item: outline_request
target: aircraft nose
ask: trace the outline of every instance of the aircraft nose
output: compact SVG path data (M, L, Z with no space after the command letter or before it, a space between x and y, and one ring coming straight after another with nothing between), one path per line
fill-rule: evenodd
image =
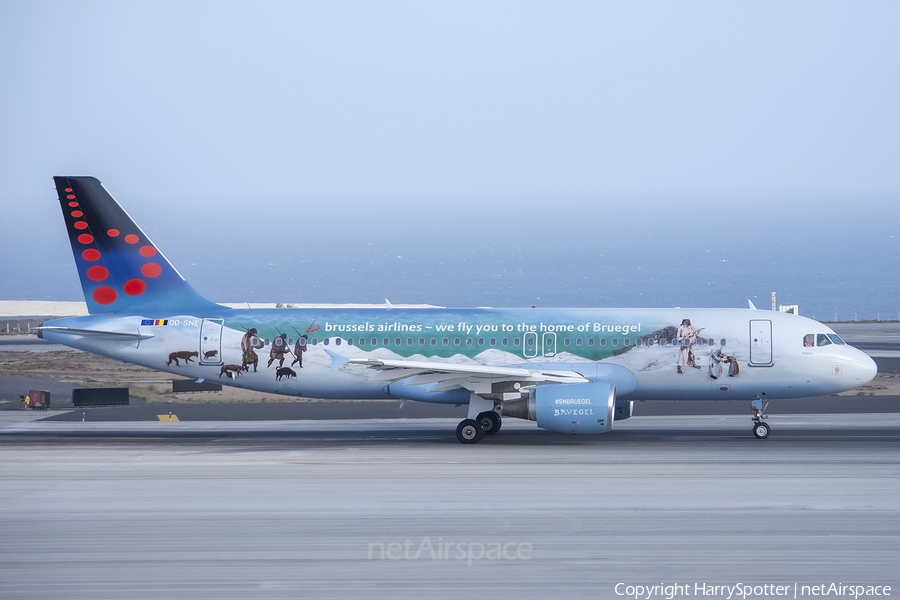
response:
M860 356L857 362L858 384L856 385L863 385L873 380L877 373L877 365L873 359L861 351L858 351Z

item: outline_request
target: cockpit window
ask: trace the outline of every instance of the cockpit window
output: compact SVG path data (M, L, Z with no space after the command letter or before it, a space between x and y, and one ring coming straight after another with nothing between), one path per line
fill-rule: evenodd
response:
M815 344L815 334L806 334L803 339L803 343L804 347L813 347Z
M820 346L824 346L831 345L833 342L829 338L829 336L825 334L817 334L817 346L822 347Z
M846 344L837 334L831 333L833 334L828 334L828 338L835 344L840 345L844 345Z

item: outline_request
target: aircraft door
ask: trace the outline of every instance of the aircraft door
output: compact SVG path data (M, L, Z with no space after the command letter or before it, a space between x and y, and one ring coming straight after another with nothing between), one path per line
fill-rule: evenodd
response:
M222 365L222 359L221 342L224 319L203 319L200 330L200 353L199 360L200 364L209 365Z
M556 355L556 332L545 332L542 338L543 356L548 357L552 357Z
M773 362L772 335L772 322L769 320L750 320L750 366L772 366Z
M537 334L534 332L525 332L523 340L523 353L526 358L532 358L537 356L538 350Z

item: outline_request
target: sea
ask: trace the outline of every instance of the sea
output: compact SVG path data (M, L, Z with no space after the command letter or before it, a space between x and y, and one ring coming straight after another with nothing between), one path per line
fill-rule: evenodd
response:
M900 320L900 211L896 202L880 202L810 205L745 202L740 211L728 210L729 203L685 202L631 211L586 203L527 203L497 206L458 205L384 210L377 205L310 207L275 218L243 207L241 213L202 214L202 207L186 208L182 219L138 219L154 242L197 291L216 302L361 303L427 304L451 307L748 307L797 306L800 314L822 321ZM82 300L70 248L57 224L50 224L38 243L0 244L5 257L0 300Z

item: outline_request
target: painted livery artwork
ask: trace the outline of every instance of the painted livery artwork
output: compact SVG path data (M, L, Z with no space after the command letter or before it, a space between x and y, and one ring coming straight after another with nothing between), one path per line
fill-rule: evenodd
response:
M472 444L498 432L505 418L527 419L550 431L585 434L609 432L615 423L631 417L635 401L738 400L749 402L754 436L764 438L770 434L765 408L771 400L831 394L861 386L875 377L875 362L820 323L797 315L750 309L461 308L382 306L301 307L266 309L231 309L206 300L191 287L95 177L55 177L57 193L90 315L46 322L39 331L44 338L120 360L199 379L215 375L227 385L296 397L338 399L395 399L468 406L468 414L455 431L460 442Z

